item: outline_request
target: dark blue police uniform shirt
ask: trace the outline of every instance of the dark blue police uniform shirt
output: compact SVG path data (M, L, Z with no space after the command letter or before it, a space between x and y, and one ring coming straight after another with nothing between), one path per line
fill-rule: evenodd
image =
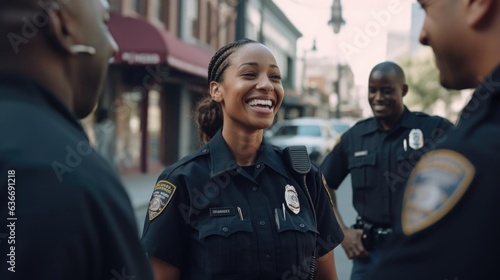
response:
M342 136L340 141L322 163L321 168L329 187L337 189L347 175L351 174L354 207L358 213L365 221L382 226L393 226L393 222L399 210L402 193L406 180L417 162L423 154L435 148L437 144L443 142L446 137L446 131L453 126L448 120L437 116L432 116L419 112L411 112L405 107L399 124L389 131L385 131L374 117L359 122L345 133ZM410 135L411 129L421 129L423 136L422 147L410 147Z
M168 193L173 193L165 207L161 213L155 212L151 221L151 209L159 209L154 198L150 204L149 213L145 223L142 242L148 255L157 257L181 269L181 279L306 279L309 272L312 254L317 247L317 256L322 256L336 247L343 239L343 234L335 218L330 200L318 169L314 166L308 177L308 187L314 204L319 226L315 226L313 214L306 195L295 179L290 176L280 156L281 150L265 142L261 146L256 164L251 175L245 171L253 169L238 167L220 130L209 143L203 146L196 152L167 168L159 177L157 185L168 184ZM285 186L288 184L295 187L300 205L300 212L296 215L285 205Z
M50 92L30 79L20 77L0 75L0 218L2 225L0 240L0 279L94 279L111 280L134 276L138 279L153 279L149 262L141 246L130 201L119 179L110 166L90 147L88 138L75 116ZM6 224L14 224L7 229Z
M396 238L395 244L387 253L380 266L374 270L374 275L370 279L397 280L401 279L412 280L440 280L499 279L498 252L500 248L500 224L497 216L500 211L499 169L500 165L500 65L478 87L462 112L456 127L448 133L447 140L423 158L409 179L403 207L402 224L405 232ZM415 210L429 209L429 213Z

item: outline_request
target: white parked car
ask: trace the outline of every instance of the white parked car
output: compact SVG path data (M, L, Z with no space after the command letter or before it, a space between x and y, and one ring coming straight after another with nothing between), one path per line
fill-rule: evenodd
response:
M330 122L327 120L319 118L298 118L296 119L284 120L275 124L270 130L266 131L265 136L271 144L284 148L297 145L305 145L308 151L311 161L319 165L333 148L337 135L336 133L332 131Z

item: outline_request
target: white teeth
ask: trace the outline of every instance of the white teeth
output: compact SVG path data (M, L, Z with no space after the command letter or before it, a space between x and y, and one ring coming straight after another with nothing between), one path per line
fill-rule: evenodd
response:
M262 105L271 107L272 106L272 102L273 101L269 100L254 99L247 103L251 106Z

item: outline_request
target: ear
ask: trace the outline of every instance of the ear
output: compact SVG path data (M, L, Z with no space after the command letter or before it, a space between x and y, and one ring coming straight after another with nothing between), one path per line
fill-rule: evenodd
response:
M221 84L217 82L213 81L211 82L210 83L210 94L213 100L220 103L223 99Z
M64 52L71 55L70 47L78 43L75 42L74 30L75 31L74 25L70 19L67 13L61 7L58 3L52 1L46 9L48 15L48 19L47 30L49 38L51 44L59 50Z
M483 22L486 18L488 13L493 7L493 2L498 0L467 0L467 13L465 17L465 21L469 26L476 27Z
M403 92L402 90L402 96L405 97L408 92L409 88L407 84L403 84L402 88Z

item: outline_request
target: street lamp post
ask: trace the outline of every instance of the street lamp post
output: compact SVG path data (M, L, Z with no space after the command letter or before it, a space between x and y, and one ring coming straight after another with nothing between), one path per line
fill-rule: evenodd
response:
M331 20L327 23L333 27L334 34L338 34L342 25L346 23L342 16L342 8L340 0L334 0L331 9ZM341 117L341 109L340 111L341 103L341 96L340 92L341 86L342 67L340 63L340 56L338 52L337 55L338 59L337 64L337 80L334 87L337 95L336 117L339 118Z
M313 44L310 50L306 49L304 49L304 51L302 59L303 64L302 75L302 87L301 100L304 101L305 101L305 97L304 99L306 93L309 94L309 87L310 89L309 82L307 88L306 86L306 76L307 64L306 57L308 52L317 52L316 41L314 38L313 43Z

